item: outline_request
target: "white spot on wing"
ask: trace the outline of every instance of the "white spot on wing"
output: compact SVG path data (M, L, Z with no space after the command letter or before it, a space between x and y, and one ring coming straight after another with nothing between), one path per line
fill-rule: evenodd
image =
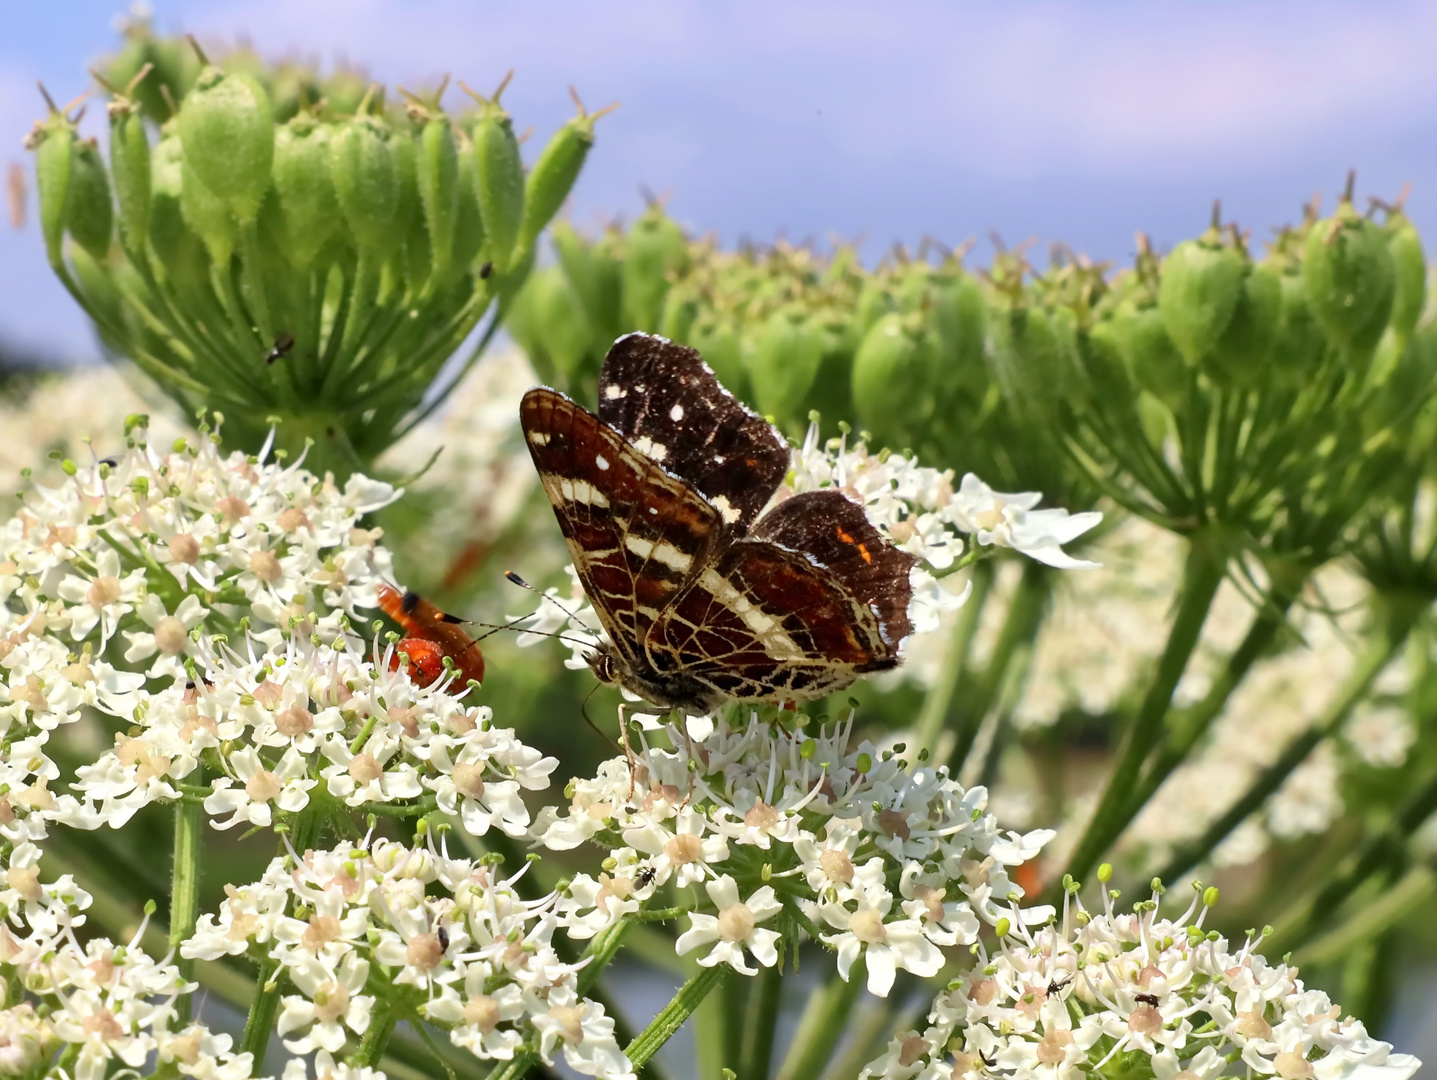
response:
M610 467L608 460L602 455L596 455L595 461L598 468L602 471L607 471Z
M562 501L603 508L607 508L610 504L606 496L586 481L562 478L558 479L558 493ZM546 479L546 486L553 495L550 481Z
M626 396L627 392L617 384L607 384L604 389L605 398L609 400L615 400Z
M641 558L651 559L679 572L686 572L692 564L692 557L681 551L671 543L665 542L654 543L633 535L627 535L624 541L626 548Z
M667 447L663 444L654 442L649 436L641 436L633 441L632 445L635 450L655 461L662 462L667 456Z
M527 434L528 441L537 446L545 446L549 444L551 437L549 433L540 431L529 431Z
M684 415L684 410L682 404L675 404L671 409L669 414L672 421L676 422L681 421Z
M718 495L711 500L713 505L720 513L725 522L731 524L737 522L741 516L741 511L733 507L726 496Z

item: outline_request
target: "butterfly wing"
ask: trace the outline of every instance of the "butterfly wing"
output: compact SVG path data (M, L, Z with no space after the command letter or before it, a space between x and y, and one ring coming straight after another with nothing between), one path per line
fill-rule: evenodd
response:
M582 585L620 656L632 666L644 662L642 643L655 619L709 562L723 531L719 512L689 486L629 444L619 432L562 394L544 387L528 391L521 402L521 425L538 474L557 518Z
M718 380L697 351L655 336L635 332L617 340L606 356L599 378L599 417L675 475L689 481L714 504L733 536L745 533L783 479L791 457L787 443L772 425L743 406Z

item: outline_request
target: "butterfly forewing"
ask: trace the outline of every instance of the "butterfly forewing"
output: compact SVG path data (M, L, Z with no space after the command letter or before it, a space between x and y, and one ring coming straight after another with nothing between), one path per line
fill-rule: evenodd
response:
M521 424L540 479L556 515L581 582L622 659L633 662L642 660L641 643L653 621L707 561L720 533L719 513L681 480L671 476L588 411L552 389L537 388L526 393L521 404Z
M599 417L670 472L689 481L713 504L736 535L747 530L777 488L788 467L790 451L782 436L767 422L747 409L721 385L696 350L650 335L631 334L616 341L604 361L599 380Z

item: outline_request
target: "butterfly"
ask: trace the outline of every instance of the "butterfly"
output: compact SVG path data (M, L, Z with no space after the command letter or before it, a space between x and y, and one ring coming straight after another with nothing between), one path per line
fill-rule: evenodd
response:
M704 716L731 699L778 704L811 700L841 689L863 674L895 668L909 626L912 556L895 548L868 520L862 507L835 488L806 492L769 505L789 468L790 448L777 429L734 399L695 350L655 336L634 333L616 340L600 369L598 415L550 387L527 391L519 409L523 434L579 577L609 639L586 657L599 680L620 685L659 708Z
M385 583L378 585L378 602L381 610L403 628L407 636L398 642L395 651L409 656L408 673L413 681L427 687L445 676L444 657L450 657L457 671L457 687L462 689L471 680L482 683L484 674L484 661L479 646L459 625L461 620L444 612L412 591L403 593Z

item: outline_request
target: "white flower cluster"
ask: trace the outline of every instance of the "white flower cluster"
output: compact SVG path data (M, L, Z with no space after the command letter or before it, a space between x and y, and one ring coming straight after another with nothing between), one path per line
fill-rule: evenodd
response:
M352 810L417 816L434 809L459 818L467 832L481 836L494 826L515 837L526 836L530 818L519 791L544 789L557 762L520 743L511 730L495 728L490 708L465 704L448 678L425 688L413 682L390 646L382 657L367 659L354 639L342 636L329 646L295 636L260 654L242 658L217 648L201 651L196 665L200 678L191 683L175 682L161 691L99 695L100 708L132 725L94 764L77 769L76 796L59 796L49 816L80 829L122 825L141 807L155 800L198 797L218 828L272 825L275 809L295 814L319 794ZM208 787L186 784L207 772Z
M633 1070L614 1038L614 1020L579 990L580 964L563 963L550 941L557 922L554 896L528 902L488 864L450 857L443 848L410 846L377 839L328 850L275 858L260 881L231 890L218 915L203 914L192 937L181 946L182 956L208 960L245 954L276 961L296 992L281 998L277 1029L291 1053L336 1055L349 1039L362 1037L383 1009L411 1010L447 1032L452 1042L484 1060L511 1060L523 1047L534 1050L550 1065L559 1051L567 1065L580 1073L616 1080L632 1080Z
M13 850L0 899L6 919L0 926L0 975L9 989L8 1007L0 1009L0 1073L11 1075L56 1075L51 1069L77 1080L101 1080L118 1069L139 1070L153 1057L164 1072L207 1080L248 1080L253 1071L252 1055L233 1053L231 1037L194 1022L179 1026L174 1003L178 995L192 991L173 963L148 957L140 944L149 917L125 946L101 937L76 938L92 898L66 874L50 885L39 882L38 850L23 842Z
M1157 893L1127 913L1116 913L1111 892L1101 913L1088 913L1078 905L1070 925L1026 927L1015 919L992 957L981 948L978 966L935 999L925 1030L901 1033L861 1076L886 1080L955 1080L992 1076L1063 1080L1106 1074L1104 1067L1121 1060L1124 1075L1150 1075L1166 1080L1217 1080L1240 1061L1248 1076L1278 1077L1282 1080L1337 1080L1360 1075L1365 1080L1407 1080L1420 1062L1369 1036L1361 1022L1343 1015L1323 991L1306 988L1293 966L1269 963L1257 951L1260 938L1235 949L1215 931L1203 932L1202 923L1216 890L1197 896L1180 919L1159 918Z
M1022 894L1008 870L1033 857L1051 833L1001 833L980 787L965 791L942 770L914 764L865 742L849 750L852 721L811 735L760 722L755 713L746 725L690 720L687 729L664 728L673 750L655 748L646 730L632 764L621 756L604 763L595 778L574 781L568 810L542 809L533 830L547 848L563 850L591 840L611 850L602 874L575 876L556 914L571 936L587 938L635 911L671 880L677 888L703 883L713 911L698 911L677 944L681 953L712 945L700 964L726 963L743 973L753 973L745 954L767 967L776 963L779 938L815 937L837 952L838 971L845 979L860 956L866 963L868 990L886 996L900 968L927 978L943 966L941 948L975 941L982 921L994 923Z
M0 732L7 749L0 761L0 835L13 842L43 837L45 819L60 810L51 786L61 772L44 750L53 730L80 720L85 708L139 722L148 710L147 679L184 680L186 667L204 654L202 629L233 629L242 611L258 639L277 645L294 631L337 633L353 608L374 603L374 583L388 571L388 554L356 523L361 515L395 497L389 486L355 476L342 490L301 470L235 454L221 457L212 440L178 441L168 453L147 445L143 423L129 424L128 450L119 456L81 467L66 461L64 481L55 487L31 486L14 515L0 524ZM140 743L126 766L135 787L171 775L171 766ZM121 738L115 754L128 756Z

